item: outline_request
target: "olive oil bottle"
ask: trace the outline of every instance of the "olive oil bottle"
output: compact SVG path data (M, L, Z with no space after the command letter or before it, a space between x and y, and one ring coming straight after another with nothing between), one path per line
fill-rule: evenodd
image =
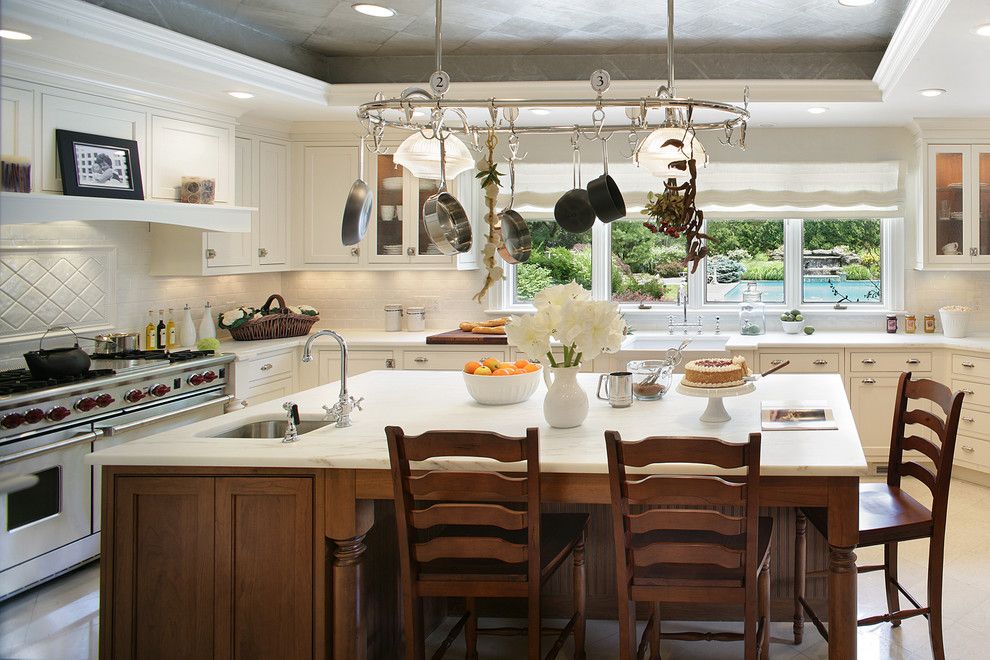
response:
M174 315L174 308L169 308L168 313L166 327L166 338L167 342L166 346L170 350L174 349L177 345L177 328Z
M157 347L157 332L156 325L154 321L154 310L148 310L148 322L145 329L144 350L155 350Z

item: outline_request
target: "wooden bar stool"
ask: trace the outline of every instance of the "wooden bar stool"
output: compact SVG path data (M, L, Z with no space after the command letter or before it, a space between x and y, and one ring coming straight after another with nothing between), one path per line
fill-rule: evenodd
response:
M890 621L895 628L904 619L922 615L928 619L933 656L938 660L945 659L942 632L942 586L946 514L956 437L964 395L932 380L913 380L910 372L901 374L897 389L886 484L864 483L859 488L859 547L884 545L884 561L882 565L859 566L858 573L884 570L888 613L858 620L860 627ZM806 522L810 521L826 537L829 523L824 509L800 509L798 513L795 550L794 640L797 645L802 641L805 612L824 638L828 639L827 629L805 599L806 555ZM898 542L930 538L927 587L929 604L923 607L897 580L897 554ZM928 487L934 497L931 511L901 488L902 477L914 477ZM911 400L929 402L942 411L945 419L921 409L907 410ZM923 425L939 439L935 442L915 435L907 435L907 425ZM904 456L905 451L919 452L932 461L934 470ZM900 610L899 591L911 602L913 609Z
M759 516L760 433L751 434L747 444L730 444L711 437L650 437L637 442L622 442L618 432L605 431L609 467L615 541L620 632L620 659L643 658L648 644L651 660L660 659L660 638L715 641L744 640L746 660L769 657L769 607L770 547L773 519ZM744 633L661 633L661 603L709 603L742 605L744 612ZM731 481L714 476L689 476L658 474L655 468L627 473L627 467L640 468L669 463L691 463L728 469L747 468L742 481ZM636 647L636 602L651 602L651 615L642 639ZM732 515L709 509L687 508L701 506L727 506L743 508L743 516ZM656 505L675 508L646 508Z
M572 559L574 613L560 633L546 657L555 658L569 635L573 634L576 658L585 658L585 582L584 549L588 519L586 514L540 514L539 430L530 427L522 438L477 431L431 431L407 438L400 427L386 427L393 480L402 579L407 660L421 660L426 656L421 606L423 597L464 597L466 609L433 657L440 658L463 628L469 660L477 657L477 633L487 631L478 629L475 598L528 598L528 659L540 659L541 616L540 611L541 587L570 555ZM439 458L489 459L503 463L525 463L508 474L492 471L441 469L413 475L409 463ZM503 634L506 629L491 630Z

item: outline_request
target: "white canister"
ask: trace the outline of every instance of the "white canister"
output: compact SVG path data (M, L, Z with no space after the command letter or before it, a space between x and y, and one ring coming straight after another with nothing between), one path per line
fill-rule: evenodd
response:
M405 311L407 319L407 331L413 332L426 330L426 318L425 320L426 311L424 307L407 307Z
M402 330L402 324L403 306L400 304L389 304L384 306L385 316L385 330L388 332L397 332Z

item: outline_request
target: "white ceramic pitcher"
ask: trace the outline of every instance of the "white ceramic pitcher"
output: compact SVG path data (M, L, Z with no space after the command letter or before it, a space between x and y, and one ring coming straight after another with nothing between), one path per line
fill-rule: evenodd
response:
M554 428L572 428L581 425L587 416L589 408L589 400L587 394L576 381L581 366L565 367L552 367L544 366L543 373L548 389L544 402L544 415L547 422Z

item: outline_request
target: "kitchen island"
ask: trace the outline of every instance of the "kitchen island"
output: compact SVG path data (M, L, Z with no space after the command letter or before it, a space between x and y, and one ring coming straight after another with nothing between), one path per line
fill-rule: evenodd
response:
M103 564L101 568L101 658L124 658L162 655L201 657L275 654L284 657L368 657L368 628L379 645L398 624L393 563L388 560L391 520L374 525L378 504L393 498L383 427L397 424L413 435L429 429L479 429L520 435L527 426L540 426L544 500L548 507L603 506L610 502L603 431L614 428L629 440L651 435L711 435L738 442L760 428L760 400L824 400L834 411L838 430L764 432L760 505L786 511L797 505L829 509L827 565L832 658L856 658L856 558L858 482L867 466L841 380L837 375L779 375L757 382L756 393L724 401L732 421L708 425L697 420L706 402L672 392L660 402L640 402L620 411L594 400L586 422L576 429L550 429L542 419L542 387L528 402L508 407L484 407L469 398L459 373L379 371L360 375L348 381L353 395L365 397L364 411L354 411L352 428L323 427L300 436L298 443L282 444L281 439L220 437L257 421L284 418L281 399L92 454L91 461L103 467ZM598 583L602 606L608 602L611 546L593 547L599 535L592 531L588 547L591 591ZM304 422L320 420L323 405L336 401L337 385L328 385L294 395ZM789 542L782 541L774 571L790 573ZM580 375L585 391L593 392L596 376ZM361 576L366 559L374 571L372 580ZM452 461L436 460L426 467L455 467ZM471 469L492 467L475 459ZM670 467L688 474L691 465Z

